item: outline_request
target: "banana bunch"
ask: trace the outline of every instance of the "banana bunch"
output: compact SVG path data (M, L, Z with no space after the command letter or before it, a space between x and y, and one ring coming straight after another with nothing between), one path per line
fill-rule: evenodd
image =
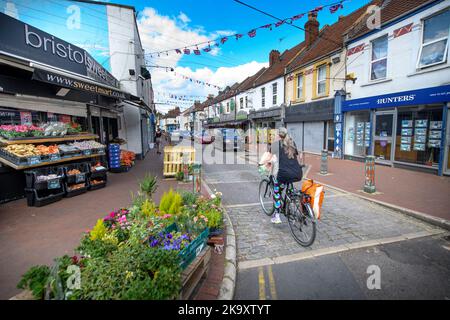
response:
M4 150L19 157L28 157L37 155L41 155L38 149L36 149L34 145L30 144L14 144L8 146L4 148Z

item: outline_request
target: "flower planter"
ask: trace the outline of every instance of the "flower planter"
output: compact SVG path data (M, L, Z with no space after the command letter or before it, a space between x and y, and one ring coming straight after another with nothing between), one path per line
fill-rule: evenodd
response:
M210 238L214 236L221 236L223 234L224 230L220 228L210 228L209 236Z

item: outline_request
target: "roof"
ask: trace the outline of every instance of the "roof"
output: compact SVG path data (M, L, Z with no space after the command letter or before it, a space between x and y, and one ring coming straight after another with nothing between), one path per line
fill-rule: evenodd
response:
M248 77L242 82L241 83L237 89L238 91L242 92L254 87L256 80L268 69L264 67L258 71L258 72L253 75Z
M180 109L181 108L177 107L175 108L170 110L161 118L165 119L170 118L175 118L181 114Z
M289 63L297 54L303 50L305 46L305 42L301 42L301 43L295 46L290 49L286 50L280 55L280 59L271 66L270 66L255 80L254 86L259 86L280 77L284 77L285 68Z
M379 0L376 2L381 3L381 25L383 25L399 18L409 13L417 10L426 5L430 3L436 2L436 0L410 0L406 1L402 0ZM365 24L366 19L361 19L354 27L348 31L348 37L347 41L357 38L368 33L372 31L368 28L366 22Z
M315 41L310 47L306 49L294 58L291 63L290 62L285 71L290 72L338 50L343 48L343 35L361 16L365 15L368 6L378 3L381 0L374 0L346 16L341 16L337 22L330 26L326 25L320 30L318 38Z

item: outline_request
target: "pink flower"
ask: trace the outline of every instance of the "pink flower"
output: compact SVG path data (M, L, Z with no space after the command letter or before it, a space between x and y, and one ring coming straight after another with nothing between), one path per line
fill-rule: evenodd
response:
M170 214L165 214L163 217L163 219L166 219L172 217L172 215Z

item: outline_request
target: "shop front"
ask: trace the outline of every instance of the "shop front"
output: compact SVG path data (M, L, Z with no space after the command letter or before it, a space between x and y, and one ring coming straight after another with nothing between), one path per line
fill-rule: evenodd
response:
M367 155L374 155L377 163L401 167L414 167L436 172L440 174L444 173L448 174L448 136L447 132L448 118L448 103L450 99L450 85L403 92L352 100L344 101L342 108L344 115L344 153L346 158L357 159L363 159Z
M260 109L256 111L251 111L248 116L249 121L249 128L253 133L249 135L251 141L255 141L259 144L263 144L270 143L274 135L275 130L282 126L282 116L281 107L272 107L274 108Z
M320 154L322 150L326 150L333 152L334 149L335 131L333 119L334 111L334 99L323 100L299 104L286 107L285 117L284 122L286 123L288 131L293 138L300 150L311 153Z

